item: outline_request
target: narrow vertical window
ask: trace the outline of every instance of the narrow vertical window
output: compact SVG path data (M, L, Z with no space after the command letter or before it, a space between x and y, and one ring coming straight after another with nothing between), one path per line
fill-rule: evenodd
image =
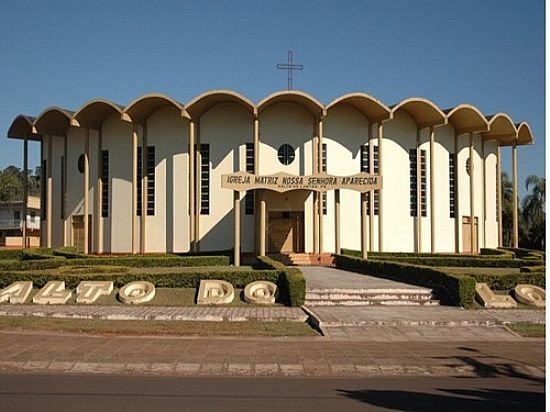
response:
M426 159L426 150L421 150L420 157L421 184L421 216L426 218L427 214L427 182Z
M210 175L209 144L200 144L201 164L201 179L200 183L201 191L201 207L200 214L208 215L210 211L209 204L210 196Z
M101 153L101 175L100 177L102 185L101 210L101 217L108 217L109 195L109 151L104 149Z
M246 143L246 172L254 174L255 170L254 169L254 143ZM250 215L254 215L254 205L255 201L254 196L255 191L251 190L246 192L245 199L245 214Z
M370 173L370 146L367 144L361 146L361 172L366 173ZM373 146L373 174L378 174L378 146ZM379 195L378 191L374 191L374 214L378 216L379 210L378 201ZM370 192L366 193L367 209L369 210L370 206Z
M65 167L64 156L61 156L60 167L61 186L60 195L61 206L60 209L60 218L63 219L65 218L65 181L66 177L65 172Z
M456 183L455 179L456 173L455 165L456 163L455 158L455 154L449 153L449 214L450 218L456 218L456 208L455 193Z
M142 147L138 145L137 150L137 176L136 187L137 197L136 212L137 216L142 216L142 178L143 174L142 171L143 167L142 156Z
M156 163L155 146L147 146L147 209L147 215L155 215L155 167Z
M409 149L410 186L410 216L414 217L418 216L417 191L417 154L416 149Z
M327 144L323 142L322 146L321 165L321 171L324 173L328 172L327 171ZM323 214L326 215L327 213L327 192L321 192L322 206Z

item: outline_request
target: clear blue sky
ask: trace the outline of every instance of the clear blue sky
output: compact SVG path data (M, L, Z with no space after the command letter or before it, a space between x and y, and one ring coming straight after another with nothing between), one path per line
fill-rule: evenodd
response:
M45 1L1 0L0 12L0 168L12 164L21 165L21 143L4 137L13 118L20 113L35 115L48 106L57 105L74 110L91 98L104 97L124 105L142 94L155 91L170 95L184 103L207 89L226 88L237 90L255 101L272 92L286 87L286 72L274 69L276 64L286 62L288 47L294 50L296 63L305 64L305 70L295 74L295 88L307 91L325 103L346 92L363 90L390 105L410 96L422 96L430 99L444 109L464 102L474 104L487 115L504 110L517 122L528 121L536 138L536 145L519 149L520 180L530 174L543 175L545 165L544 0L458 1L330 1L326 0L274 1L103 1ZM509 150L504 150L504 170L510 170ZM32 165L37 165L38 145L33 145Z

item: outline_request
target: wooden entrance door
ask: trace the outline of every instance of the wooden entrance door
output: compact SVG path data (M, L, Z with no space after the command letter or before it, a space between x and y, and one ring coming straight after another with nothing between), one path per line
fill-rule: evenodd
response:
M84 215L74 215L72 218L72 228L73 232L72 241L72 246L76 247L78 252L84 252ZM89 215L88 220L88 246L90 250L92 243L92 217L93 216Z
M474 230L475 238L473 244L472 243L471 228L470 224L471 220L470 216L463 216L462 221L462 226L463 248L463 253L477 253L478 247L478 219L479 218L475 217L474 224Z
M270 253L280 253L303 252L304 223L303 212L270 212L268 224L268 249Z

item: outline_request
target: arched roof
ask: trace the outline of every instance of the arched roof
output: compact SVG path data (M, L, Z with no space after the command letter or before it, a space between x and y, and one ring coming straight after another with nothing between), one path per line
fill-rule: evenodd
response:
M7 138L22 139L26 137L30 140L35 140L40 141L42 136L33 133L33 123L36 118L26 115L20 114L14 119L9 128L7 134Z
M247 98L240 94L232 90L222 89L214 90L208 91L197 96L186 104L186 111L193 119L197 120L208 110L214 105L219 103L230 102L236 103L242 106L254 115L256 114L256 108L253 102L252 102Z
M384 104L370 95L363 93L358 92L354 93L349 93L341 96L335 99L326 106L326 111L328 111L337 105L342 104L350 105L359 111L372 122L378 122L391 118L391 109Z
M269 106L276 103L283 102L289 102L296 103L305 107L315 116L321 117L325 115L326 112L324 106L316 99L312 96L302 91L296 90L282 90L269 95L259 102L257 106L257 112L259 113Z
M486 140L497 140L499 145L504 146L512 145L517 143L517 129L511 117L505 113L500 112L487 117L489 124L489 130L483 135Z
M413 97L401 101L392 107L392 116L399 110L402 110L409 114L420 127L425 127L443 124L447 123L447 117L440 108L428 99L417 97Z
M48 135L65 136L70 125L71 119L74 113L74 112L58 107L49 107L44 110L35 120L33 123L33 132L42 135Z
M163 107L170 106L177 108L180 112L182 117L189 117L185 110L183 105L170 97L163 94L158 94L155 93L142 96L136 99L124 109L121 116L122 120L134 123L143 124L150 115L157 110Z
M531 130L527 122L523 122L518 125L516 125L518 131L517 144L520 145L530 145L534 144L534 138L532 134Z
M480 132L484 132L488 130L488 122L484 115L475 106L468 104L461 104L453 108L446 110L448 123L452 124L457 134Z
M114 113L122 114L123 106L117 104L105 99L95 99L87 102L77 111L71 120L71 125L78 127L84 127L99 130L107 117Z

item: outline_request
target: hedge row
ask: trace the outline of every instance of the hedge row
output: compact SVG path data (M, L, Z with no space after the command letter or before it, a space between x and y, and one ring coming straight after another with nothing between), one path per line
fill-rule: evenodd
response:
M480 255L483 256L491 256L492 259L496 256L512 259L516 257L514 253L515 252L500 249L488 248L480 248Z
M517 258L538 259L544 259L545 257L545 251L523 248L500 247L499 250L501 250L509 252L514 253Z
M496 290L510 290L515 288L519 284L530 284L545 288L545 274L541 272L533 272L531 273L526 273L508 274L498 275L482 273L468 273L464 275L473 278L477 283L487 283L490 288ZM464 276L462 275L455 275L458 276Z
M138 274L128 273L112 273L92 274L88 273L76 274L58 274L42 272L36 273L26 272L5 272L0 275L0 288L3 288L16 281L32 281L34 286L39 288L44 286L48 281L57 280L65 280L67 288L74 289L81 281L92 280L105 280L112 281L116 287L120 287L132 281L148 281L152 283L157 287L168 288L198 288L201 279L215 279L228 281L234 286L238 288L243 288L249 283L259 280L265 280L277 283L281 274L274 270L260 270L238 271L219 269L204 269L199 271L184 273L180 272L166 273L142 273Z
M335 255L334 262L336 267L365 274L369 274L387 279L404 282L420 286L431 288L435 294L443 303L452 305L468 307L472 305L474 299L475 287L475 280L468 276L453 276L442 271L428 267L421 267L399 262L369 259L365 260L356 257L340 255Z
M545 266L543 265L539 265L541 266L532 266L522 267L520 268L520 272L527 273L539 272L544 273L545 271Z
M229 257L225 256L168 256L135 256L113 257L90 257L74 259L65 259L61 257L55 257L50 259L30 260L0 260L0 270L10 271L17 270L37 270L52 269L67 266L79 266L98 265L136 267L185 267L208 266L229 266Z
M498 251L495 249L484 249L482 254L474 256L448 253L423 253L401 252L368 252L368 259L408 261L406 260L417 259L423 260L428 259L458 259L462 260L467 259L487 260L491 261L503 259L504 260L514 260L514 253L503 251ZM361 251L346 249L342 249L342 254L350 256L362 257Z
M289 306L301 306L305 303L306 287L306 281L301 271L295 267L288 267L278 261L266 256L257 256L257 267L269 270L276 270L280 275L280 280L278 286L282 294L289 299L284 303Z
M462 257L371 257L370 260L375 260L394 261L416 265L436 267L492 267L519 268L523 266L536 266L541 264L541 260L521 259L511 259L498 257L494 259L490 258L470 257L464 256Z

